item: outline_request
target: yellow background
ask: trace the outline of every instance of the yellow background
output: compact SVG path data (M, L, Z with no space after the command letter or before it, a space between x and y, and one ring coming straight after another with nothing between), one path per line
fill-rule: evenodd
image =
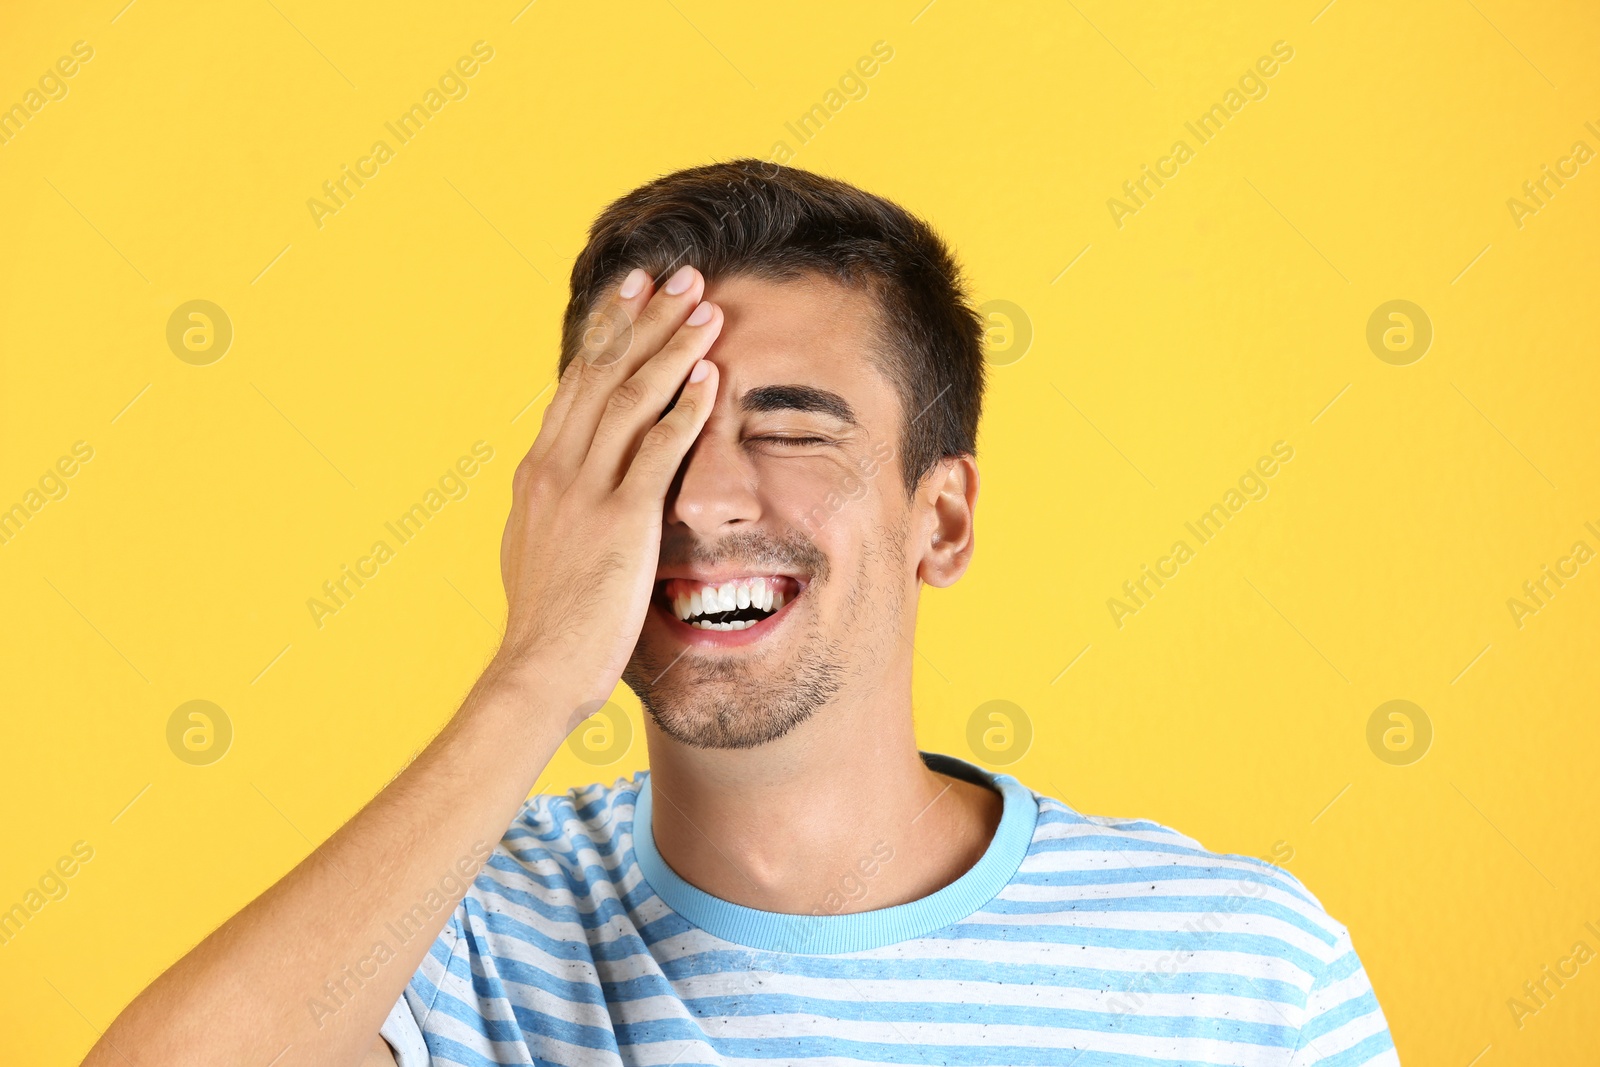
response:
M921 745L970 758L968 719L987 700L1014 701L1034 731L1030 749L1005 770L1087 812L1156 818L1219 850L1280 857L1352 931L1406 1063L1591 1063L1600 1015L1600 964L1590 963L1519 1029L1506 1002L1600 926L1596 801L1600 564L1591 563L1518 628L1506 602L1581 539L1600 550L1595 404L1600 163L1590 163L1519 229L1505 203L1600 125L1600 24L1585 5L1476 0L1181 4L907 2L771 8L699 0L345 6L281 0L218 4L104 1L6 7L0 22L0 104L10 105L79 39L95 54L0 152L5 255L0 256L0 506L10 506L81 439L95 454L0 552L5 657L0 908L16 902L80 839L95 855L0 953L0 1060L73 1064L126 1002L167 964L277 878L375 793L449 716L494 645L503 609L496 558L511 474L548 399L567 273L593 215L614 196L675 167L796 147L793 162L892 197L932 221L955 245L980 299L1012 301L1032 326L1031 348L995 369L981 443L980 548L958 587L925 595L916 696ZM305 604L480 439L495 457L340 613L315 627ZM1295 458L1120 629L1106 604L1279 439ZM495 56L342 210L316 227L306 205L480 39ZM194 698L216 702L234 724L231 750L210 767L180 763L165 740L172 710ZM1381 362L1365 342L1368 315L1392 298L1415 301L1433 322L1432 348L1408 367ZM194 298L225 308L235 339L220 362L190 366L167 347L168 316ZM1367 718L1392 698L1416 702L1435 732L1420 762L1390 766L1367 747ZM1206 146L1184 130L1281 39L1295 54ZM882 39L894 54L806 145L787 129ZM1106 202L1182 136L1196 156L1119 229ZM544 789L629 775L645 756L635 745L604 767L561 753Z

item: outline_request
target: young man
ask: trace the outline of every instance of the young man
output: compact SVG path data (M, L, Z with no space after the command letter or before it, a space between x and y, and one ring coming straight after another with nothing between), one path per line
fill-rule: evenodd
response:
M573 270L558 388L516 479L500 557L509 613L503 645L454 718L414 763L316 852L165 973L121 1015L85 1062L171 1065L920 1063L1125 1065L1188 1062L1282 1065L1396 1063L1391 1038L1348 934L1292 876L1256 859L1212 854L1156 823L1087 817L1003 774L917 748L910 711L919 588L956 582L973 556L983 329L946 248L927 226L890 202L807 172L744 160L670 174L623 197L603 212ZM525 799L565 736L604 703L622 678L644 704L650 769L627 780Z

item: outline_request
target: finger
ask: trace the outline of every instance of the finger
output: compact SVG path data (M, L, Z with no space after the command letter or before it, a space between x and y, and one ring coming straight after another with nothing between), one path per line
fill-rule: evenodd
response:
M528 454L530 461L537 461L548 453L559 434L566 414L579 388L580 379L590 361L586 357L600 350L606 342L617 344L618 322L628 323L631 333L631 324L649 303L655 292L652 276L641 268L635 268L619 284L600 311L591 314L581 335L579 347L559 378L555 394L544 412L540 430Z
M645 433L620 487L620 492L658 508L663 507L666 494L688 451L703 429L715 401L719 377L716 367L708 360L700 359L692 368L675 406Z
M643 436L661 419L691 371L713 345L725 321L723 311L711 301L702 301L661 350L611 393L583 465L610 488L625 476L629 459L635 454Z
M580 370L573 395L549 454L554 461L574 469L588 453L595 431L614 390L665 345L699 302L706 282L698 270L685 264L666 281L632 321L630 336L614 338L609 346L600 348Z
M539 462L551 448L559 433L578 386L579 377L584 370L582 357L580 353L569 360L557 381L554 395L543 413L539 432L530 448L527 458L527 462Z

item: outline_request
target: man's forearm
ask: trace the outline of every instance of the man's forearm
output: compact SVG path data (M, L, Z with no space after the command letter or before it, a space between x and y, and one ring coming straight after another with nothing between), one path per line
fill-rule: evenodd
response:
M314 853L166 972L130 1005L91 1051L84 1067L184 1067L188 1065L356 1067L373 1045L382 1022L469 885L455 865L498 841L556 749L589 708L611 693L639 640L654 585L667 492L716 402L718 373L705 356L725 321L716 305L702 300L705 277L685 264L657 292L647 272L636 268L605 298L603 320L629 322L629 329L590 331L580 356L569 359L533 444L512 478L512 506L501 542L501 576L507 592L507 626L499 654L451 722L407 769ZM457 892L439 892L445 878L456 877ZM411 919L403 942L389 930ZM340 1003L328 1005L329 982Z
M470 884L472 874L504 832L567 732L575 703L545 684L536 670L504 671L491 667L444 729L414 762L317 850L165 972L120 1015L85 1060L85 1067L206 1064L357 1065L373 1043L379 1027ZM443 881L460 887L436 910L422 903ZM407 922L405 942L391 932ZM338 1001L324 988L331 980Z

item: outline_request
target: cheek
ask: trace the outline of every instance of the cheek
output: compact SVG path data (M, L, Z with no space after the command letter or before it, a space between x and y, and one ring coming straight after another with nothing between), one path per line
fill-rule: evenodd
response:
M754 464L759 490L766 508L783 523L801 531L826 551L825 541L834 539L838 528L858 525L863 508L872 500L876 488L871 480L842 465L820 458L804 457L764 457Z
M899 583L904 568L907 515L899 496L898 468L887 464L861 464L842 457L802 457L756 456L751 468L764 510L779 526L797 530L828 558L835 578L850 576L834 583L857 597L871 589L874 604L891 604L896 600L885 591Z

